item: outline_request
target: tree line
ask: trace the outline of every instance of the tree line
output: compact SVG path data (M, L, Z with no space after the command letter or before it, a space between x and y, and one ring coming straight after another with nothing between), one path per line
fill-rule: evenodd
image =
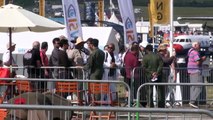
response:
M213 4L212 0L174 0L174 6L177 7L212 7L213 5ZM147 4L148 4L150 0L133 0L134 7L135 6L147 6Z
M174 6L177 7L213 7L213 3L212 0L174 0ZM34 6L35 4L35 2L33 2L37 0L14 0L13 3L25 7ZM134 7L135 6L147 6L150 0L133 0ZM47 0L45 1L49 3L50 4L61 4L61 0ZM82 4L83 0L79 0L79 4ZM105 3L108 3L109 1L110 0L105 0ZM98 0L93 0L96 1Z

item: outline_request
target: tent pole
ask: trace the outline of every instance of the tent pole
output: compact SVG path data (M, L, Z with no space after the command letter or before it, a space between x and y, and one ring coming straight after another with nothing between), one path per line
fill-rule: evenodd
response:
M10 71L10 77L12 77L12 52L10 48L11 48L12 42L12 29L13 28L9 27L9 57L10 55L9 59Z

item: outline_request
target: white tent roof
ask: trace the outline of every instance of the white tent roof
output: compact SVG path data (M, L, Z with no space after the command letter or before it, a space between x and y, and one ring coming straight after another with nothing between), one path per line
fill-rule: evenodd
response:
M121 25L123 25L118 19L115 14L114 11L113 13L108 21L109 22L115 23Z
M25 51L32 48L32 43L35 41L39 41L40 43L44 41L47 41L49 46L47 53L48 54L50 54L53 48L52 42L53 38L58 37L62 35L66 36L66 30L64 29L62 30L58 30L50 32L39 33L31 32L27 32L13 33L12 36L12 43L13 41L16 45L16 50L12 53L17 54L21 54L25 53ZM117 32L111 27L82 27L83 37L84 40L86 40L91 37L93 38L97 38L99 41L99 46L102 50L106 44L113 42L116 46L116 52L118 52L118 44L117 46L118 41L116 40L115 35ZM2 53L6 51L6 44L9 42L8 39L9 36L8 33L0 33L1 39L0 49L0 53ZM87 47L87 45L84 46Z
M106 44L113 43L115 44L115 51L117 54L119 50L118 47L118 42L115 36L117 32L111 27L83 27L83 39L86 40L91 37L93 38L97 38L99 41L99 48L103 49Z

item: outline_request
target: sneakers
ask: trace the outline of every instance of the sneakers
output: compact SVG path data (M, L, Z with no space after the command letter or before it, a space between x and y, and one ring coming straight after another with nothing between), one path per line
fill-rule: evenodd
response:
M198 110L199 107L193 103L189 103L189 107L190 106L194 108L197 108Z

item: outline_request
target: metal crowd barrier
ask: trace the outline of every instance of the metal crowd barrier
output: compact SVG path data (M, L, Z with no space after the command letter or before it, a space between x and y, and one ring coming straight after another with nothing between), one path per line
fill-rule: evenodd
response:
M134 94L136 100L136 95L138 87L143 84L146 83L150 82L150 80L146 80L145 74L146 74L143 68L141 67L137 67L133 69L132 74L132 94ZM177 67L176 70L179 78L178 78L180 83L190 83L189 74L187 72L187 68L185 67ZM200 70L202 71L201 74L204 82L207 83L213 83L213 68L204 67ZM183 103L187 103L189 99L189 96L190 90L189 86L183 86L181 87ZM169 77L170 72L170 68L163 67L163 82L165 83L169 83L168 77ZM210 89L207 91L203 88L202 92L199 98L199 99L205 103L207 94L207 92L211 93L211 89ZM140 99L143 100L140 102L145 102L145 98L143 96L146 94L144 93L145 89L143 88L141 89L144 89L140 91L141 97ZM166 88L165 91L166 94L168 92L168 88Z
M42 82L46 81L51 82L72 82L83 83L85 84L86 87L82 90L84 90L89 87L85 83L109 83L122 84L126 87L129 92L130 90L130 89L128 85L125 82L116 80L86 80L68 79L50 79L32 78L0 78L0 80L16 82L19 81L23 81L38 82ZM31 92L21 94L18 98L18 101L16 101L17 99L13 99L6 102L5 101L5 105L25 104L26 106L28 105L30 106L38 104L36 103L31 103L29 102L33 99L30 99L30 101L25 101L25 103L21 103L23 102L23 99L21 98L28 98L32 96L27 96L33 91L29 91ZM51 94L49 94L51 100L53 101L58 99L62 99L58 101L60 104L53 105L51 106L55 106L59 107L56 105L65 106L71 106L74 104L70 104L70 101L65 101L67 100L62 98L64 97L55 96L57 95L53 94L50 92ZM48 103L47 99L42 99L42 102L40 106L47 106L51 104L44 105L46 104L44 103ZM128 103L127 107L130 108L130 94L129 94L127 103ZM35 96L41 96L41 93L40 95L38 90L37 92L34 92ZM87 107L90 105L88 104L84 105L81 106L85 107ZM85 117L83 112L83 114L82 119L86 118ZM87 97L83 98L86 100L89 98ZM65 112L60 114L69 114ZM130 113L128 113L129 118L130 120ZM46 96L49 92L48 92L44 94ZM117 101L119 102L119 98ZM15 101L18 103L14 103ZM79 107L78 103L77 106ZM5 85L7 84L6 82ZM2 85L4 85L3 83ZM77 108L76 110L78 110ZM53 114L52 112L51 114ZM25 97L24 96L25 94ZM107 107L108 109L108 106Z
M139 86L145 83L145 85L149 84L150 83L146 83L145 77L144 74L145 74L143 69L139 67L132 70L131 74L132 78L132 82L130 88L128 87L127 87L130 92L129 96L128 97L128 108L131 106L130 103L133 100L130 100L136 98L137 102L137 106L140 100L142 100L142 102L146 102L144 99L144 95L143 91L140 93L137 91L139 90L140 92L141 86ZM79 78L77 77L74 78L76 79L63 79L63 77L57 79L51 79L53 78L47 79L41 78L37 79L33 79L25 78L21 79L19 78L20 80L39 81L47 81L48 79L48 82L57 82L58 80L66 82L66 81L79 82L109 82L116 83L116 82L120 83L122 81L110 81L106 80L96 81L92 81L90 80L86 81L88 72L86 72L81 68L75 67L71 67L70 70L71 73L71 69L81 69L83 73L80 75L83 76L83 80L75 80ZM187 69L185 68L177 68L177 70L179 73L180 79L180 83L182 83L187 84L182 86L181 85L182 97L182 102L184 103L188 102L189 98L189 86L190 86L188 82L190 82L188 76ZM212 78L213 73L211 69L209 68L205 68L204 71L205 73L201 74L203 75L203 79L209 82L212 82L213 79ZM209 100L205 99L206 95L205 91L201 93L200 101L206 102L211 100ZM40 69L47 69L45 68L52 69L66 69L63 67L44 67ZM164 68L164 70L165 76L168 76L169 74L169 68ZM21 69L19 66L19 70L24 69L22 70L26 72L26 68L22 67ZM119 75L119 72L117 73L116 71L116 73L117 79ZM163 83L165 85L169 85L172 83ZM129 120L130 118L130 112L128 116ZM165 82L166 82L167 78L168 77L165 77ZM72 71L73 75L76 73ZM14 79L7 79L10 80L16 80ZM139 93L140 95L138 96L140 97L136 96ZM2 80L7 80L3 78ZM108 69L110 68L106 68L104 69ZM85 86L82 88L86 88ZM167 91L168 90L164 91L167 92ZM177 85L179 84L174 84ZM201 85L204 86L206 85ZM207 85L210 86L212 85ZM61 75L63 76L63 74ZM124 79L123 77L122 79ZM131 90L129 89L131 88ZM126 86L126 83L125 84ZM211 93L211 90L210 91Z
M39 110L58 110L71 111L75 110L80 111L95 111L110 112L108 111L115 112L133 112L148 113L149 117L147 118L152 119L151 116L154 115L153 113L161 113L164 115L160 117L159 114L155 114L158 116L157 118L162 119L169 119L169 114L175 113L176 114L182 114L182 119L189 118L194 119L192 118L196 119L200 117L200 119L209 119L213 118L213 114L211 111L200 109L171 109L173 110L168 109L152 108L154 109L148 108L130 108L126 109L126 107L107 107L107 110L106 107L94 107L88 106L90 107L76 106L50 106L32 105L14 105L4 104L0 104L0 108L8 109L12 109L15 111L19 109ZM174 117L172 114L171 119L174 119L178 117L179 120L181 116ZM50 114L48 114L48 116L47 120L51 120L50 118ZM191 117L185 115L187 114L191 114ZM200 116L196 116L199 112ZM206 115L208 116L203 116L202 114ZM67 115L66 113L65 116Z
M81 67L71 67L55 66L50 66L37 68L29 66L28 67L26 66L21 66L17 67L10 67L11 71L15 70L17 75L22 75L28 77L34 76L36 73L36 77L39 78L46 78L55 77L56 72L58 74L57 77L59 79L70 79L75 78L82 79L86 79L87 75L86 71ZM49 76L44 76L44 72L46 69L49 73Z
M140 101L140 90L146 86L213 86L213 83L145 83L140 86L139 87L137 90L137 95L136 106L139 107ZM136 116L137 120L139 120L139 113L137 113ZM172 111L175 109L170 109L170 111ZM178 102L182 102L180 101L175 101ZM211 100L212 102L213 100L213 99ZM213 114L212 111L211 114Z

